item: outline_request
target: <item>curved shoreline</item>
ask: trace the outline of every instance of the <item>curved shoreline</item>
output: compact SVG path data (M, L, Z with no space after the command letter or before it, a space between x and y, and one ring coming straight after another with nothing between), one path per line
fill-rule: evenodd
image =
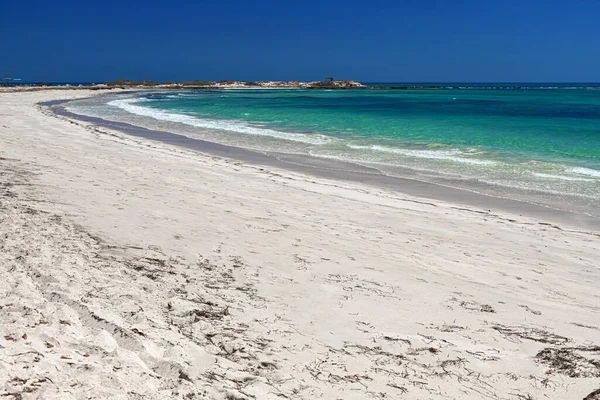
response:
M513 199L462 188L453 187L437 183L427 182L411 177L401 177L388 175L373 167L347 161L335 160L302 155L273 152L262 152L193 138L175 133L151 129L124 122L110 121L102 118L86 116L69 112L61 105L72 100L58 100L42 103L58 115L116 130L131 135L235 160L256 165L261 165L278 168L322 178L365 184L374 187L402 193L424 199L445 201L468 207L476 207L478 212L493 214L507 212L514 215L526 216L555 223L565 224L581 229L589 229L600 231L600 219L586 214L558 209L549 206L517 199ZM132 92L121 92L125 94Z
M38 103L53 99L77 97L75 93L51 92L0 96L0 263L4 269L0 289L5 294L0 312L3 321L0 351L0 393L14 397L188 399L363 399L372 397L430 399L508 398L519 392L535 398L583 398L598 388L598 340L600 301L597 292L600 234L564 229L541 220L487 212L442 201L429 201L348 181L326 179L231 159L225 150L223 157L149 140L55 114Z

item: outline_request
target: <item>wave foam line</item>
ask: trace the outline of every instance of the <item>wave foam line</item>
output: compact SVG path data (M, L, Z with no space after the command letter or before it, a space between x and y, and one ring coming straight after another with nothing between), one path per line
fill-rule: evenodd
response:
M596 179L600 179L600 171L592 169L580 167L575 167L577 168L571 168L570 171L579 174L590 176L596 178Z
M237 121L225 120L213 120L201 119L188 115L173 113L141 106L134 104L145 100L135 99L122 99L108 102L107 104L119 108L132 114L148 117L159 120L180 123L197 127L210 129L230 131L253 135L273 137L279 139L288 140L310 144L322 144L329 143L332 139L319 135L310 135L282 132L270 129L258 128Z
M593 179L585 178L572 177L561 175L557 175L541 173L535 173L534 171L533 175L544 178L548 178L553 179L571 181L594 181Z
M348 144L347 146L354 149L370 150L374 151L399 154L411 157L420 158L435 159L453 161L461 163L480 165L490 165L497 164L493 161L468 158L460 157L458 156L465 153L458 150L412 150L386 147L378 145L364 146L352 145Z

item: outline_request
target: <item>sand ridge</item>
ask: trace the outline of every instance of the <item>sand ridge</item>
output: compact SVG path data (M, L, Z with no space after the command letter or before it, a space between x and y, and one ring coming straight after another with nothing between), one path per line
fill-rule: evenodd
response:
M113 131L57 117L36 103L52 99L91 95L85 91L0 94L0 247L1 287L0 392L8 398L358 399L375 398L454 399L581 399L600 387L600 297L596 290L600 275L596 262L600 241L597 233L576 231L529 218L466 208L461 205L415 198L372 188L255 166L130 137Z

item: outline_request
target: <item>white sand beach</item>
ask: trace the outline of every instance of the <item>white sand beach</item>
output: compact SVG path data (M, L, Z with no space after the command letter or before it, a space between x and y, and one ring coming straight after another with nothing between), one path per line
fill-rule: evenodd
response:
M600 387L600 233L521 216L415 197L352 183L322 179L283 170L247 164L139 138L57 116L37 102L94 95L102 91L42 91L0 94L0 398L14 399L414 399L583 399Z

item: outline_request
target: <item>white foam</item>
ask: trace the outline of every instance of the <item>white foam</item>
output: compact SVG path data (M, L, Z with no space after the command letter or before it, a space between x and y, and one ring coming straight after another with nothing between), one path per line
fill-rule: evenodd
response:
M348 144L347 146L354 149L364 149L389 153L399 154L411 157L419 158L436 159L452 161L469 164L482 165L491 165L495 164L495 161L474 159L462 157L459 156L465 153L458 150L417 150L393 148L377 145L366 146L352 145Z
M163 121L175 122L202 128L230 131L247 134L272 137L279 139L288 140L310 144L324 144L330 142L331 139L321 135L313 135L283 132L270 129L254 127L238 121L224 120L215 120L201 119L188 115L173 113L147 107L144 107L134 104L145 101L141 99L121 99L108 102L107 104L121 109L133 114L152 118Z
M571 181L595 181L592 179L584 178L572 177L561 175L557 175L541 173L535 173L534 171L533 175L544 178L548 178L553 179Z
M592 169L580 167L575 167L577 168L571 168L570 171L575 173L594 177L595 178L600 179L600 171Z

